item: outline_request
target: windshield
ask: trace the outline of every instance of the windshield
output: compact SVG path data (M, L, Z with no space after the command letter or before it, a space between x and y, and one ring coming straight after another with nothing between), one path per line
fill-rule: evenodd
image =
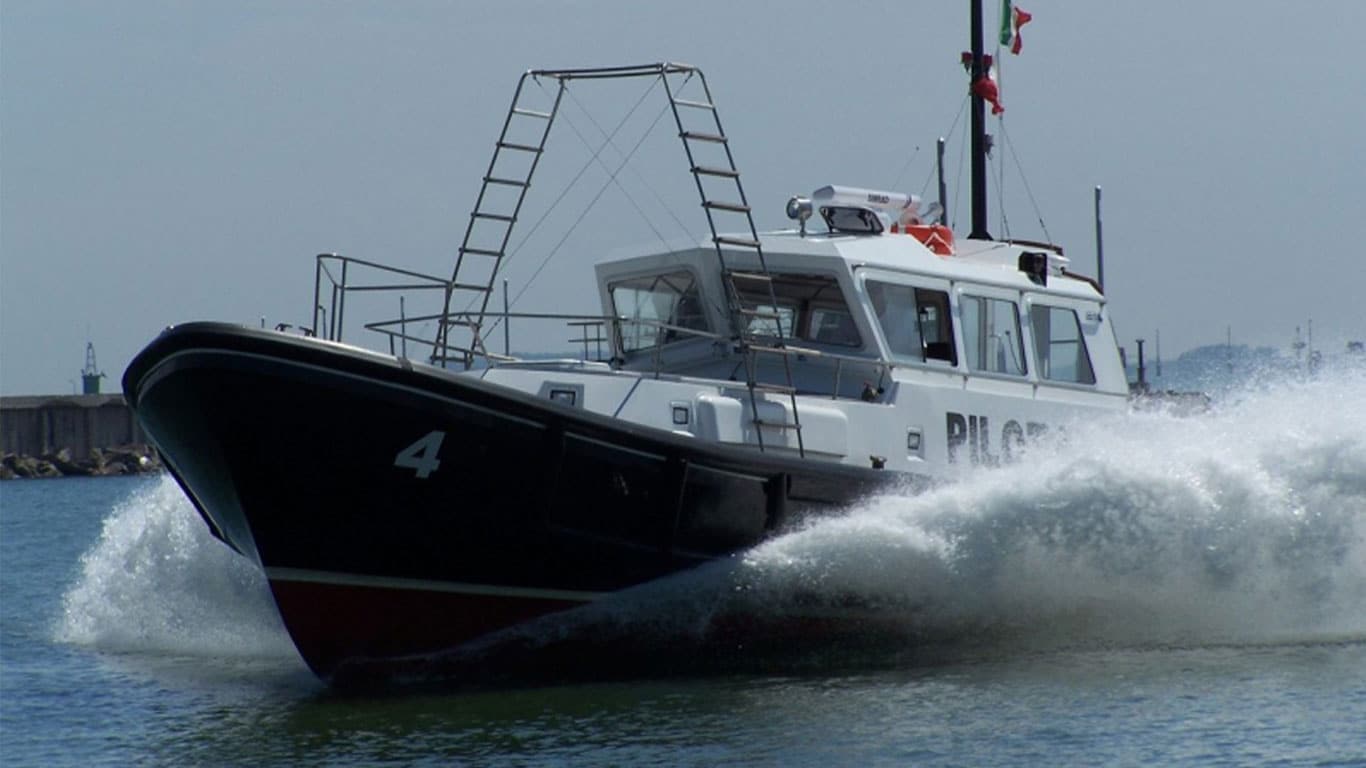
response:
M609 285L614 314L629 321L621 324L620 336L623 351L631 352L688 338L689 334L678 328L708 331L708 324L694 278L688 271L678 271L620 281ZM675 326L677 328L665 328L661 325Z

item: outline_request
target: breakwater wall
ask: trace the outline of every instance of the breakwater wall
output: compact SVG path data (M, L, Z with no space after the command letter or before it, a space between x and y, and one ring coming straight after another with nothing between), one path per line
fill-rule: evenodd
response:
M149 445L134 415L121 394L63 395L0 397L0 479L23 477L55 477L75 475L116 475L161 471L161 464L155 450Z

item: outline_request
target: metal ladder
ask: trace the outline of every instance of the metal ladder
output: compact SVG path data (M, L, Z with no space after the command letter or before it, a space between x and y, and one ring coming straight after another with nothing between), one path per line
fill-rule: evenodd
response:
M764 450L763 427L796 432L799 454L805 456L789 351L785 346L781 316L746 302L737 282L762 281L767 287L768 307L778 307L763 251L728 142L702 71L687 64L659 63L646 65L603 68L527 71L520 79L465 234L445 296L445 304L432 361L460 360L468 369L476 355L485 355L480 330L508 244L569 80L657 77L662 81L706 216L726 289L726 297L735 339L743 356L752 417L760 450ZM558 85L550 111L533 110L523 103L527 79L554 78ZM771 421L762 419L758 407L763 392L786 394L790 399L792 420ZM783 360L784 384L769 384L758 381L758 354L775 354ZM757 257L758 272L731 270L725 255L725 248L751 252ZM530 158L525 167L516 174L499 175L500 160L509 153ZM718 235L717 218L743 218L742 230L749 236ZM776 333L772 344L764 344L761 336L750 329L752 319L772 319ZM725 154L713 165L698 163L698 146L718 146ZM710 197L704 179L733 188L734 200ZM538 121L535 143L509 140L529 121ZM473 309L451 315L452 300L459 295L471 295ZM450 344L449 333L452 328L464 328L470 341L463 346ZM703 93L700 99L682 98L681 93L694 77ZM691 130L684 111L703 115L703 130ZM511 188L517 191L510 201L489 193L493 188ZM478 230L491 228L493 234L477 236Z
M451 279L445 290L444 310L433 355L433 362L459 360L467 369L472 365L474 356L486 353L480 331L509 242L535 171L538 165L565 90L565 80L560 78L550 111L533 109L526 105L524 97L526 81L544 73L528 70L520 78L460 247ZM462 296L469 296L471 308L451 317L452 302ZM465 336L459 344L451 345L449 335L451 328L464 328ZM533 143L511 139L528 133L535 138ZM490 194L494 189L511 190L511 195ZM521 159L521 164L506 161L509 156ZM453 359L450 354L453 349L457 354Z
M753 425L760 450L765 450L763 429L767 427L795 431L799 455L805 457L804 444L789 356L783 342L785 337L772 280L736 164L705 78L700 69L680 64L663 64L660 73L708 223L724 282L733 331L743 357ZM758 410L762 393L785 394L791 403L791 421L764 420ZM782 361L784 384L760 383L758 354L775 353ZM757 272L731 269L724 254L727 248L754 254L759 268ZM769 310L747 301L739 283L762 284L766 290ZM703 145L714 145L722 150L721 163L707 165L699 162L697 149ZM773 323L775 337L771 345L763 344L759 335L751 330L754 320L767 320ZM688 81L696 77L703 95L699 100L680 97ZM736 222L734 227L725 227L720 231L742 230L749 237L718 234L718 219ZM684 116L686 110L702 114L703 130L695 130ZM723 193L732 193L735 199L720 199L709 194L708 181Z

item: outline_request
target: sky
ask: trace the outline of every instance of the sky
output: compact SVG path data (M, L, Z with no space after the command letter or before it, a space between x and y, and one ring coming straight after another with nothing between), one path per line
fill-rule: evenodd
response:
M966 84L958 54L968 47L967 4L938 0L643 3L624 0L508 0L481 2L3 0L0 4L0 395L73 392L90 341L112 392L129 360L165 326L195 320L310 324L315 253L332 252L448 276L514 87L524 69L681 61L699 66L708 78L760 229L784 228L787 197L831 183L933 195L934 140L948 138L949 209L961 238L969 228L961 150ZM1312 319L1316 345L1335 353L1347 340L1366 338L1366 269L1357 228L1366 212L1366 65L1359 54L1366 4L1357 0L1097 3L1032 0L1022 54L1000 56L1004 122L991 121L1004 182L992 190L991 233L1061 243L1077 272L1095 274L1094 187L1103 186L1106 288L1121 343L1161 334L1163 357L1222 341L1286 348ZM610 93L573 86L573 123L558 123L523 219L554 213L506 268L518 312L597 311L591 264L631 242L706 232L676 137L651 138L612 184L581 140L631 114L642 131L664 103L639 82ZM578 170L588 168L576 196L604 195L560 247L551 224L572 226L580 207L550 205ZM553 334L520 338L513 347L565 348ZM615 164L637 139L624 131L603 157ZM988 28L995 25L996 3L986 0Z

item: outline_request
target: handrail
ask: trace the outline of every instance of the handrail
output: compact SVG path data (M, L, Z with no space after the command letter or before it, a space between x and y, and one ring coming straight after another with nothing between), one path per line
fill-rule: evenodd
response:
M650 371L657 377L664 372L664 348L685 339L704 339L718 344L737 345L732 335L647 319L635 319L620 315L532 312L474 312L448 313L438 311L364 323L362 328L385 337L390 354L395 354L408 343L430 349L429 359L436 362L482 358L493 364L518 361L518 357L490 352L483 344L483 321L512 320L558 321L582 329L580 334L565 341L583 345L582 359L589 359L588 346L595 343L599 360L607 350L607 361L620 365L623 361L619 347L621 328L628 326L651 328L657 341L632 353L650 355ZM445 288L449 281L423 273L338 254L318 254L315 282L314 326L308 331L320 338L341 342L345 294L352 292L383 292L428 291ZM785 359L816 360L835 365L828 395L838 400L845 366L853 365L878 368L879 386L891 371L906 365L892 361L792 345L745 344L738 350L752 360L761 355L780 356ZM460 324L472 330L475 349L456 348L438 341L445 336L418 336L406 330L414 324L433 323L453 325ZM349 284L351 265L413 278L423 282ZM329 285L332 293L326 306L321 302L323 285ZM608 333L587 334L591 325ZM334 270L340 264L340 276Z
M331 253L316 255L314 301L311 331L315 336L333 341L341 341L343 335L346 295L351 292L393 292L445 290L449 284L447 280L415 271L363 259ZM412 283L368 283L356 285L350 283L350 269L353 265L382 273L399 275L421 281ZM326 306L323 302L322 290L324 282L330 283L330 295ZM333 271L333 267L340 265L340 279ZM409 323L420 318L407 318Z

